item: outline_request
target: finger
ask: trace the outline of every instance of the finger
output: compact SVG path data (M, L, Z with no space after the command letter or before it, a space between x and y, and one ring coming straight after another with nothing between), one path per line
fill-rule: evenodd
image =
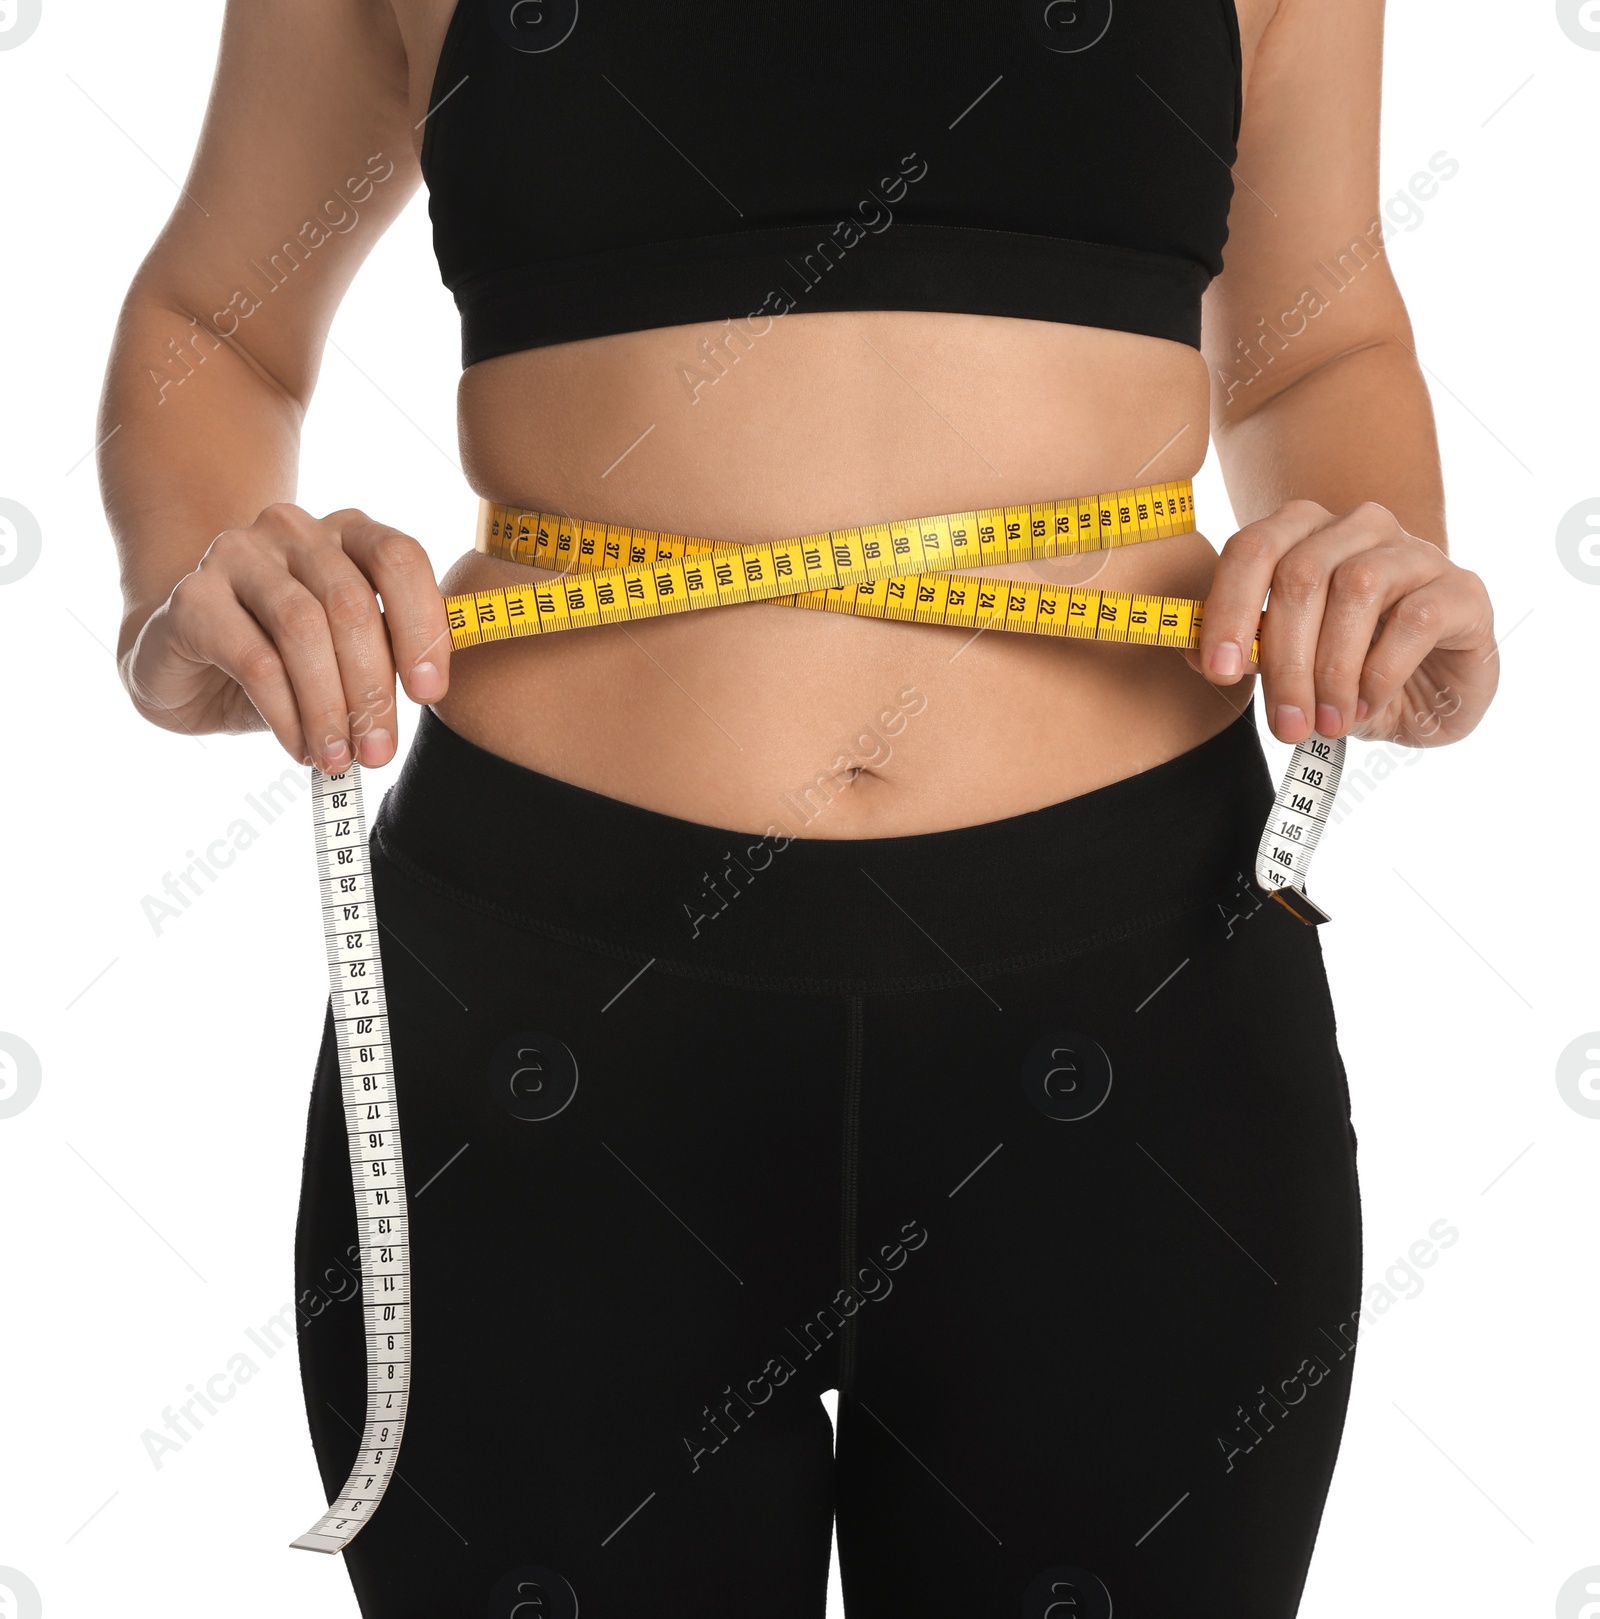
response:
M1218 684L1232 684L1248 669L1251 644L1261 623L1263 606L1278 563L1289 550L1332 519L1326 509L1310 501L1295 501L1237 531L1224 545L1205 604L1199 647L1201 671Z
M302 730L316 766L328 775L340 772L353 761L349 717L339 666L327 617L319 599L285 568L282 559L258 554L232 573L235 596L268 636L283 664L296 701Z
M1384 578L1382 556L1403 554L1396 541L1406 538L1390 512L1368 503L1328 523L1284 554L1274 570L1262 634L1263 701L1272 731L1282 742L1297 743L1316 730L1330 737L1317 717L1318 687L1316 670L1334 573L1345 566L1368 578L1374 588L1382 589ZM1368 642L1362 642L1350 676L1349 707L1355 703L1353 688ZM1342 711L1330 704L1322 718L1335 725L1342 720ZM1379 616L1375 607L1366 626L1368 641Z
M1432 547L1388 545L1356 553L1332 567L1314 657L1315 731L1331 739L1343 734L1371 709L1358 711L1364 668L1382 619L1402 598L1441 576L1449 567L1442 554Z
M341 528L343 548L370 580L380 595L393 661L408 695L418 703L434 702L447 691L452 648L445 606L427 553L417 540L399 531L364 518Z
M282 657L256 618L239 603L226 577L198 570L180 580L165 605L171 616L169 645L176 655L218 668L238 684L282 746L299 762L312 762L296 696Z
M318 601L325 617L338 670L347 735L361 763L378 766L393 758L397 731L394 690L394 667L377 597L369 579L337 541L337 531L331 524L321 529L315 544L291 546L285 556L290 573Z
M1481 616L1480 601L1472 595L1467 576L1439 579L1402 597L1388 613L1365 661L1359 693L1367 712L1376 712L1386 706L1421 664L1437 648L1452 648L1456 643L1473 644Z

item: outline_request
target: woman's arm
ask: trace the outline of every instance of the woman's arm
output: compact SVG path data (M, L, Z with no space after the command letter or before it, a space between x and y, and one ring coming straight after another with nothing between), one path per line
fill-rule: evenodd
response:
M295 757L338 770L351 756L329 743L372 732L374 717L393 709L393 649L405 672L446 629L429 559L416 542L351 510L318 521L294 505L300 428L334 312L359 265L420 183L407 108L407 63L389 0L228 0L213 91L183 196L134 278L120 315L101 403L99 464L103 499L117 547L126 608L117 650L122 678L139 712L167 729L245 731L268 724ZM448 635L434 649L435 679L406 685L419 702L443 693ZM362 761L380 765L394 754L393 736L369 736ZM387 633L373 590L383 591Z
M1281 0L1261 38L1252 69L1241 135L1225 271L1206 295L1204 350L1212 375L1214 437L1235 512L1245 526L1223 549L1194 666L1231 685L1270 586L1272 608L1261 640L1265 706L1275 735L1293 743L1308 734L1382 736L1418 745L1454 740L1477 724L1496 688L1492 611L1481 580L1447 559L1444 499L1433 416L1406 309L1385 252L1378 169L1384 0L1341 0L1336 7ZM1231 645L1237 655L1220 668L1211 661Z

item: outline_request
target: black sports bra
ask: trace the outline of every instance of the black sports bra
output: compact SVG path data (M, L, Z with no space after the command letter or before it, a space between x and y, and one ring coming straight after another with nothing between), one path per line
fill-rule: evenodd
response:
M1221 269L1241 113L1241 50L1233 0L545 0L457 0L435 77L422 153L437 262L462 316L462 366L531 347L644 328L730 319L752 337L790 310L912 309L1005 315L1118 329L1200 346L1200 295Z

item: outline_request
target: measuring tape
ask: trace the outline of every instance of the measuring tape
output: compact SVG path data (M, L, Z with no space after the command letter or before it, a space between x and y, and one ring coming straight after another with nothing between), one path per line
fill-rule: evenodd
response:
M449 597L445 601L453 647L577 628L626 623L704 608L762 601L908 622L1176 647L1195 645L1202 620L1202 604L1193 600L964 576L950 571L1111 549L1193 531L1192 486L1185 480L1081 500L1044 503L827 531L769 544L734 544L567 519L489 502L481 502L476 548L503 560L556 570L564 577Z
M1183 649L1199 644L1204 604L1190 599L964 576L953 571L1113 549L1193 531L1193 486L1186 479L1091 497L832 530L768 544L738 544L583 521L482 501L474 548L507 561L554 570L560 577L445 598L452 649L565 630L635 622L706 608L757 602L918 623ZM336 1553L369 1521L393 1474L404 1425L412 1363L407 1201L359 765L333 776L313 770L317 860L332 1005L359 1224L368 1374L367 1409L357 1461L339 1497L294 1547ZM1257 851L1256 882L1301 921L1314 926L1329 919L1304 893L1306 873L1337 793L1346 744L1314 734L1296 746ZM1259 662L1259 632L1249 656Z
M406 1414L411 1368L411 1313L407 1198L396 1105L396 1094L359 766L353 765L336 776L313 770L314 832L333 1021L341 1080L358 1226L368 1381L366 1413L357 1461L341 1493L313 1527L290 1545L328 1553L340 1553L376 1509L393 1473Z

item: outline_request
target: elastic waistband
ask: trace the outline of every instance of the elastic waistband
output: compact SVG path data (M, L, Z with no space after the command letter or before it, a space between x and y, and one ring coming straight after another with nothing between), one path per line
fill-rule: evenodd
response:
M1215 737L1149 770L1054 805L978 825L915 835L839 840L798 837L776 821L769 835L719 829L628 803L518 765L465 739L425 706L409 751L372 824L377 851L407 875L476 911L543 937L665 972L749 988L855 992L909 991L956 984L1083 952L1227 899L1248 870L1274 793L1251 707Z

